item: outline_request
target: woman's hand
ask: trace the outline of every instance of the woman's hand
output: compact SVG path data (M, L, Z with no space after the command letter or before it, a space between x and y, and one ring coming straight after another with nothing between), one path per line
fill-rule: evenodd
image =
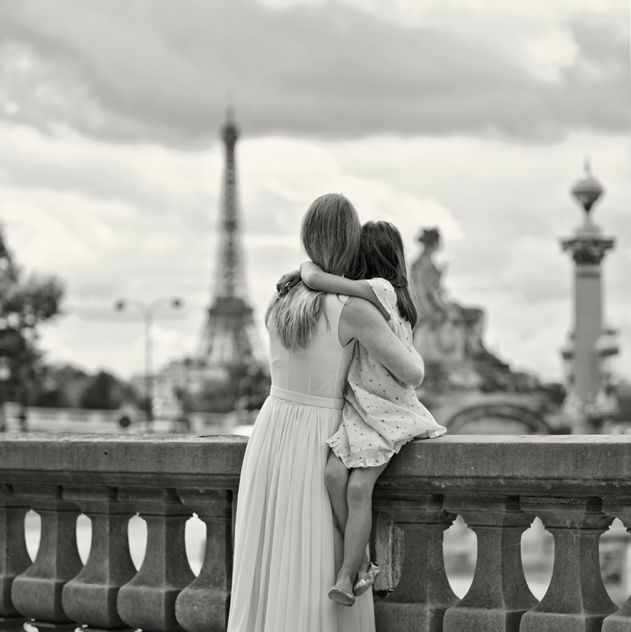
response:
M290 272L289 272L282 275L276 285L276 288L279 295L282 296L291 290L301 279L301 275L300 270L295 270Z

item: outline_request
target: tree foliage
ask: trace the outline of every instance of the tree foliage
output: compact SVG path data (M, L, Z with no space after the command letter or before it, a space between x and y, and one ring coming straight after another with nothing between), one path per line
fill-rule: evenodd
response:
M249 410L255 410L261 407L269 393L270 377L261 369L244 365L238 365L230 369L228 378L224 380L208 381L201 393L192 396L191 406L194 411L230 412L238 408Z
M41 352L38 346L38 329L41 324L52 319L60 314L60 306L63 295L63 285L59 279L51 275L46 276L33 274L25 275L23 270L18 266L7 246L3 229L0 226L0 369L1 399L14 398L26 404L42 373Z
M128 385L106 371L100 371L90 378L81 395L80 402L80 408L95 409L115 410L120 408L124 404L135 400L134 396L133 389Z

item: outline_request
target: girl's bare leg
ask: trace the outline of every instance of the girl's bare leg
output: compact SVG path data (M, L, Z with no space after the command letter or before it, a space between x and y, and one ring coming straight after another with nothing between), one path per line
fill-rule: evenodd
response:
M343 543L345 527L348 513L347 496L347 485L350 472L339 458L331 450L325 468L325 482L329 496L334 518L335 527L334 534L334 556L336 573L340 569L343 559Z
M357 468L352 470L347 485L347 501L348 511L344 536L344 553L343 562L337 576L336 586L346 592L352 593L357 574L366 559L366 551L369 541L372 524L372 495L375 482L386 467L387 463L380 466L364 468Z

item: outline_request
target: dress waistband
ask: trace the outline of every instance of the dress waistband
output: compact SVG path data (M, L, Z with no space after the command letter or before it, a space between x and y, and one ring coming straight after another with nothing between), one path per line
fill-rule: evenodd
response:
M340 410L343 408L344 398L332 398L319 396L295 391L272 385L270 391L270 396L279 399L308 406Z

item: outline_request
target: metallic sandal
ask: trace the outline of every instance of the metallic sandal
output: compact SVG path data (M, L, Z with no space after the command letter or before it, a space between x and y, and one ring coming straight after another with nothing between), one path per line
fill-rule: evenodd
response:
M328 592L328 596L331 600L340 605L347 606L352 606L355 601L355 595L352 593L348 593L336 586L333 586Z
M373 585L376 578L381 571L381 570L377 565L372 562L371 561L366 572L360 573L358 575L358 579L355 584L353 590L354 593L357 597L367 591L369 587Z

